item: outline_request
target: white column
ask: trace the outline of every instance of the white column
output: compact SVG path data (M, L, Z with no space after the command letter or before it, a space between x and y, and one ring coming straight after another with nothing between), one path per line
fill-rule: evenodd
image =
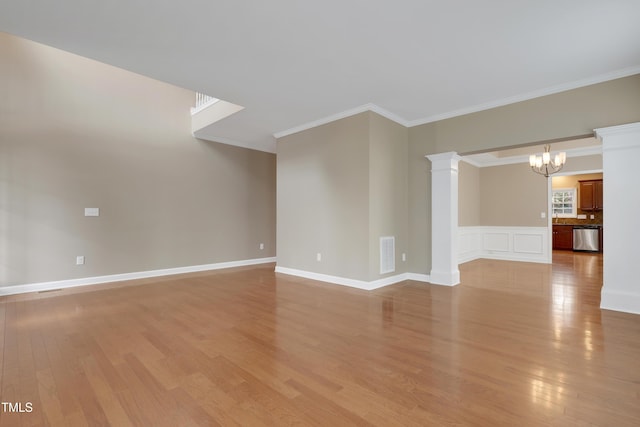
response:
M637 189L640 175L638 164L640 157L640 122L625 125L596 129L596 135L602 140L603 152L603 175L604 179L603 198L603 236L604 265L603 284L601 294L601 308L640 314L640 288L637 271L638 259L638 244L640 240L640 227L636 216L640 211L640 193Z
M460 283L460 273L458 267L458 164L460 157L454 152L445 153L425 156L432 162L432 191L431 204L432 226L432 263L430 275L430 283L453 286Z

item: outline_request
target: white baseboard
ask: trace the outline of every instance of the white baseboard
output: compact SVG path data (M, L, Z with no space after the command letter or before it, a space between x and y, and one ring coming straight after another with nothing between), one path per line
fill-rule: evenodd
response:
M404 273L368 282L360 280L352 279L294 269L280 266L276 266L275 272L324 282L366 290L372 290L407 280L428 281L428 275L409 273Z
M636 293L626 293L607 290L605 285L602 290L601 295L601 304L599 308L635 314L640 314L640 294Z
M218 263L147 271L91 277L75 279L28 284L0 287L0 296L4 296L32 292L38 292L93 285L130 280L157 277L178 274L206 271L276 262L276 257L271 257Z
M431 270L430 276L431 280L431 283L443 286L457 286L460 282L460 273L457 269L453 271L443 271Z
M423 282L430 283L431 280L430 275L426 274L414 273L406 273L407 275L407 280L418 281Z

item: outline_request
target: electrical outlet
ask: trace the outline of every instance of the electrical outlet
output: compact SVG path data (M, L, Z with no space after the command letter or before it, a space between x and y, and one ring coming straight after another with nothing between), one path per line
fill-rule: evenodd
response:
M406 254L404 253L402 253L402 261L405 262L406 262Z
M317 254L316 258L318 262L321 262L322 258L322 254L321 253L317 253Z
M540 215L540 216L542 219L546 218L546 214L545 212L541 212Z
M259 245L259 249L262 250L264 250L264 243L260 243Z
M85 257L83 256L77 256L76 259L76 265L84 265L85 261Z

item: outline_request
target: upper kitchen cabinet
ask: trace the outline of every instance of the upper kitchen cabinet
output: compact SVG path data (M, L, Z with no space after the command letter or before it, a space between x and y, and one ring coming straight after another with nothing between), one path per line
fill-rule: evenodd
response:
M583 180L579 181L579 193L580 209L584 211L598 211L603 209L603 179L597 179L595 180Z

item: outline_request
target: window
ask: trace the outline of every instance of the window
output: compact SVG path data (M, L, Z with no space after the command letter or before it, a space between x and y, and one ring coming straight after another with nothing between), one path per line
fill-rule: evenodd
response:
M563 189L554 189L552 192L552 211L553 217L562 218L575 218L577 214L576 188L565 188Z

